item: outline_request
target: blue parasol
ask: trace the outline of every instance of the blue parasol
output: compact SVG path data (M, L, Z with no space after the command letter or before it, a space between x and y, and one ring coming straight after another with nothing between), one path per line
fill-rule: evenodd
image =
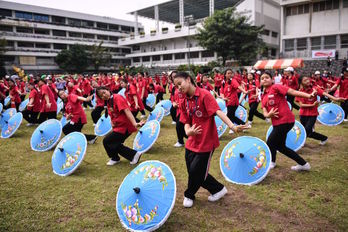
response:
M240 105L245 106L245 104L248 100L248 95L244 98L242 102L241 101L243 94L241 94L239 98L239 102L241 102Z
M158 138L160 131L160 124L157 120L153 120L145 123L139 130L139 131L136 136L133 143L133 149L141 153L144 153L150 149Z
M67 120L65 116L62 116L61 120L60 121L60 122L62 126L62 128L71 121L69 120Z
M306 139L306 131L304 127L300 122L296 120L295 123L295 124L292 129L288 132L286 140L286 146L291 149L295 151L297 151L302 148L305 143ZM273 129L273 128L271 125L267 132L266 139L267 140L269 136Z
M0 115L2 113L3 107L2 103L0 103Z
M216 100L222 112L223 111L226 115L227 111L226 102L222 99L221 98L217 98Z
M333 103L328 103L319 106L318 109L319 114L317 118L320 123L327 126L334 126L338 125L343 122L343 121L345 117L345 113L343 109L339 106Z
M240 106L238 106L237 110L235 112L235 116L237 117L244 122L248 121L247 120L248 115L246 109L244 107Z
M123 227L131 231L154 231L164 224L168 218L174 206L176 197L176 182L175 177L171 169L165 164L159 161L152 161L154 160L144 162L139 165L128 174L124 179L118 190L116 198L116 211Z
M5 122L7 121L17 113L16 108L10 108L5 111L6 112L0 113L0 128L1 128L6 124Z
M25 100L20 103L19 107L19 111L21 112L25 110L29 102L29 98Z
M170 114L170 110L172 106L172 104L170 100L163 100L159 102L155 107L155 108L159 107L163 107L164 111L164 116L168 116Z
M8 106L9 105L11 101L10 96L7 96L4 100L4 106Z
M218 134L219 139L225 132L227 128L227 125L219 118L221 117L216 116L214 117L217 130Z
M57 104L57 116L59 114L62 109L63 109L64 105L63 100L62 102L61 98L58 97Z
M2 128L1 134L1 138L10 138L16 131L20 126L22 121L23 117L22 113L18 112L20 113L17 113L13 116L7 121L5 121L5 125Z
M288 106L290 110L292 110L292 106L290 102L287 101Z
M85 155L87 146L87 141L85 135L80 132L72 132L63 138L59 143L55 149L52 156L52 168L54 173L60 176L67 176L73 173L78 167L82 161Z
M94 131L95 135L100 136L104 136L109 133L112 129L111 120L110 116L106 117L105 118L105 114L103 114L100 118L95 126Z
M125 94L125 90L127 89L123 88L117 93L119 94L125 98L126 98Z
M96 106L96 94L94 94L93 99L92 98L91 103L93 107L93 110Z
M58 142L60 138L62 131L62 126L61 122L55 119L50 119L40 124L35 130L32 135L30 143L31 145L32 150L36 151L41 152L47 151L54 147Z
M156 100L156 98L154 94L149 94L146 100L146 105L152 108L154 107Z
M253 185L258 183L262 181L267 175L270 169L271 153L266 143L258 138L249 136L241 136L229 142L225 147L222 152L220 159L220 168L223 175L227 181L237 184L249 185Z
M158 107L156 108L152 111L149 114L147 121L156 120L159 122L161 122L164 116L164 108L162 107Z

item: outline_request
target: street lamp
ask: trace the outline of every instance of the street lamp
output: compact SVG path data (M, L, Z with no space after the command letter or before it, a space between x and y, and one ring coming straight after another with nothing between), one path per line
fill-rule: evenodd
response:
M193 15L188 15L184 17L184 23L186 27L187 25L188 29L188 35L187 39L188 43L188 62L189 70L191 73L191 68L190 63L191 65L190 56L190 45L191 47L190 40L190 26L193 21L194 23L194 19Z

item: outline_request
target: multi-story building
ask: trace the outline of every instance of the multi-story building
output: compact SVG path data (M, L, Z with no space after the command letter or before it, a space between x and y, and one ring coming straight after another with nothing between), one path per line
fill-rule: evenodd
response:
M298 57L306 59L325 58L328 56L335 57L339 59L347 57L348 47L348 0L281 0L281 41L280 48L282 57Z
M134 32L135 27L139 30L143 29L141 24L134 25L134 22L111 18L49 8L16 3L3 1L0 1L0 39L7 39L7 44L5 58L6 69L12 70L12 65L17 65L29 72L59 72L59 68L54 60L57 54L63 49L67 49L74 44L91 45L98 44L103 41L102 47L106 47L112 58L108 67L101 67L100 70L112 70L116 69L121 65L130 65L131 60L124 55L131 53L131 49L126 46L118 44L119 38L125 37Z
M217 59L216 53L207 50L198 45L198 42L192 37L198 33L197 29L205 18L210 16L217 10L221 10L230 7L236 7L237 11L250 17L251 24L259 26L265 24L265 29L262 37L269 49L267 54L263 54L267 57L277 57L279 53L280 13L280 8L279 1L275 0L177 0L173 0L160 4L131 12L135 17L136 24L139 16L154 19L156 23L156 29L149 34L137 33L127 38L121 39L119 45L132 46L132 53L125 56L132 59L132 65L139 66L141 65L149 67L160 66L176 66L182 64L204 64ZM159 24L160 21L170 23L175 25L175 29L171 30L166 27L160 29ZM187 26L190 22L186 21L190 15L197 24L195 25Z

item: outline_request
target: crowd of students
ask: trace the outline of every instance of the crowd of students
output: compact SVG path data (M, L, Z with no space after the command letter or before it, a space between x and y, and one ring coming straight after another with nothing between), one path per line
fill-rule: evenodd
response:
M65 135L75 131L81 131L87 120L85 111L86 107L92 107L91 101L94 97L96 104L91 114L92 120L95 125L104 111L110 117L113 130L104 138L103 143L106 152L110 159L106 164L111 166L120 162L119 154L133 164L137 164L142 154L124 145L124 141L134 132L145 123L146 111L152 112L152 108L146 105L146 100L150 92L156 95L156 103L163 99L164 94L169 91L172 108L170 112L177 134L177 141L173 146L178 147L185 147L185 158L188 175L188 185L185 193L183 205L187 207L191 207L195 198L195 194L201 186L210 192L209 201L217 201L227 193L227 189L213 177L209 173L210 160L215 149L220 145L214 119L215 114L230 128L230 133L251 129L254 116L272 123L273 129L267 140L272 156L271 168L276 167L276 156L277 150L295 161L297 165L290 167L294 171L309 170L311 165L294 151L287 147L285 142L287 133L294 126L295 116L288 106L287 101L291 104L293 109L299 110L300 120L306 130L308 137L319 140L322 145L328 141L328 137L314 131L314 126L318 112L317 108L319 104L317 96L324 102L339 101L345 112L345 121L347 121L348 105L348 68L345 69L340 77L334 77L328 72L321 73L317 70L313 75L301 76L291 67L287 67L282 75L277 72L272 73L253 70L234 71L228 68L222 73L216 71L212 77L207 74L197 74L196 78L184 72L173 71L152 77L145 73L139 73L135 75L121 74L94 75L38 76L29 75L26 81L22 80L15 76L0 78L0 101L3 105L7 95L11 99L8 107L18 108L20 103L24 100L29 90L29 102L23 114L28 126L41 123L46 120L57 117L57 103L58 97L63 101L64 105L63 113L69 122L62 128ZM249 103L249 114L247 124L234 115L243 98ZM227 114L223 113L216 102L215 97L223 99L226 103L227 109ZM91 145L97 140L96 135L85 135ZM124 97L117 93L124 88ZM261 111L257 110L261 102ZM186 144L183 138L187 138Z

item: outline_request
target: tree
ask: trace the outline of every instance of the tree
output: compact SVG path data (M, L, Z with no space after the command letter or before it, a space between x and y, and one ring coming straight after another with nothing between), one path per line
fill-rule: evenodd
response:
M89 61L91 65L93 65L96 72L98 72L100 66L103 66L108 65L111 59L111 55L107 52L107 48L103 47L102 48L103 41L98 44L100 45L95 45L95 44L90 47L90 57Z
M222 56L223 64L224 66L227 59L231 59L238 60L241 65L245 65L248 64L255 59L259 51L264 45L264 43L259 35L263 30L263 26L254 26L249 23L249 17L236 12L236 8L227 8L220 11L216 11L212 16L207 18L203 23L203 27L198 29L199 33L195 37L198 41L199 45L205 48L205 49L217 52L218 56Z
M59 67L65 71L73 73L80 73L84 72L87 68L89 64L88 63L88 55L86 51L86 47L83 45L75 44L71 46L69 50L63 50L58 54L56 58L56 62L59 66Z

